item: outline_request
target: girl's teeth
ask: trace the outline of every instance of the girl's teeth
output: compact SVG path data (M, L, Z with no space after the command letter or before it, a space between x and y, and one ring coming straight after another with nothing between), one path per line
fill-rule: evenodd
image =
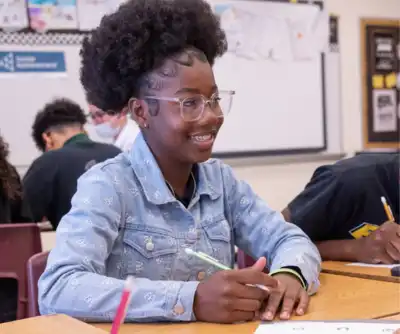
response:
M193 138L197 141L206 141L211 139L212 137L212 135L210 134L206 135L198 136L193 136Z

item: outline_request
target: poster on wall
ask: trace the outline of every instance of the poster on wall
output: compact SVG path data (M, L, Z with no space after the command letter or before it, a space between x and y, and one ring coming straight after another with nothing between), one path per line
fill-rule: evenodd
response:
M331 15L329 18L329 46L330 52L336 53L339 52L339 32L338 30L339 18L340 17Z
M0 0L0 29L1 29L7 32L11 32L20 30L29 26L29 24L27 12L27 8L25 0Z
M364 148L395 149L400 149L400 120L399 109L400 97L398 73L400 72L400 63L398 59L398 46L400 43L400 21L380 19L363 19L361 22L362 39L364 46L362 51L363 77L363 102Z
M84 31L89 31L95 29L99 25L101 20L103 16L115 12L118 8L123 2L122 0L77 0L77 5L79 26L79 30Z
M375 71L393 71L396 66L396 42L393 34L380 32L376 32L374 36L375 48Z
M76 0L28 0L28 6L31 28L39 32L44 32L48 30L61 30L78 29L78 24L76 4Z
M373 132L390 132L397 131L397 111L396 90L392 89L386 89L382 90L373 90Z
M34 51L5 51L0 53L0 75L8 77L14 74L18 75L26 73L33 73L37 74L42 73L49 73L56 74L59 76L66 76L66 64L64 52Z

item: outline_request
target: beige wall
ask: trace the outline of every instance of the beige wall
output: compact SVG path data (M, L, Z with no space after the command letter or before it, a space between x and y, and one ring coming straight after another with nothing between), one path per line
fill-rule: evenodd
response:
M360 34L360 18L384 18L400 20L400 0L325 0L326 6L329 12L340 17L339 30L339 35L341 51L342 105L342 117L343 129L342 127L344 150L346 152L353 152L362 148L362 100L361 65Z

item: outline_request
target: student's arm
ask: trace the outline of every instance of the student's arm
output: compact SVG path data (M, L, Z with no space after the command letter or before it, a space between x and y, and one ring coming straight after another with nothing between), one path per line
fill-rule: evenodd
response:
M354 240L350 239L351 240L327 240L329 241L316 242L316 245L324 261L343 261L356 262L360 261L360 241L355 239Z
M326 241L316 242L316 245L321 255L321 258L326 261L352 261L350 262L358 261L360 253L360 242L357 240L351 240L330 240ZM290 211L287 206L282 212L284 219L288 222L292 221Z
M43 155L34 161L25 175L23 179L23 185L24 199L29 205L33 220L36 222L41 222L49 213L49 208L51 204L53 196L54 183L56 179L57 172L58 158L54 152L48 152Z
M223 165L222 169L225 187L228 196L227 203L229 219L233 225L233 232L236 245L246 253L254 258L258 258L262 256L266 256L268 266L271 271L279 270L284 267L294 267L299 269L307 284L316 288L318 285L318 279L320 268L320 256L315 246L307 236L297 226L285 222L280 213L269 208L264 201L255 194L249 185L236 179L230 167Z
M11 200L11 221L14 223L30 223L35 222L32 215L29 204L25 197L23 193L22 192L21 196L13 200Z
M310 181L301 193L294 198L282 212L285 220L299 226L310 238L314 242L326 240L333 236L335 227L334 222L343 217L343 211L340 212L335 209L340 206L338 194L341 188L338 179L331 170L329 166L323 166L316 169Z
M124 210L124 201L117 192L112 181L113 177L103 170L101 166L95 166L79 179L77 191L72 200L72 207L69 213L63 217L57 229L57 242L48 259L47 267L39 282L39 305L41 314L63 313L78 318L82 318L88 321L112 321L119 304L124 284L123 280L116 278L105 277L106 269L106 262L118 237ZM126 321L189 321L194 320L193 311L193 300L199 282L159 281L154 281L144 278L135 278L132 297L126 316Z
M351 239L347 240L335 240L336 229L340 227L340 224L346 224L351 215L348 210L358 203L356 199L359 195L358 189L359 185L354 183L352 179L347 176L341 177L334 174L329 166L323 166L318 168L305 188L282 212L286 221L291 222L302 228L307 235L314 241L324 261L359 261L362 256L362 250L363 246L360 240Z

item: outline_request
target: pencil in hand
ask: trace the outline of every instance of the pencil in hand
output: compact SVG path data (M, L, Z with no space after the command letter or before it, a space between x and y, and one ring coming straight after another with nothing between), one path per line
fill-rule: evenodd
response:
M381 199L384 209L388 218L388 221L395 222L395 220L391 209L389 205L388 205L386 200L385 197L382 196Z

